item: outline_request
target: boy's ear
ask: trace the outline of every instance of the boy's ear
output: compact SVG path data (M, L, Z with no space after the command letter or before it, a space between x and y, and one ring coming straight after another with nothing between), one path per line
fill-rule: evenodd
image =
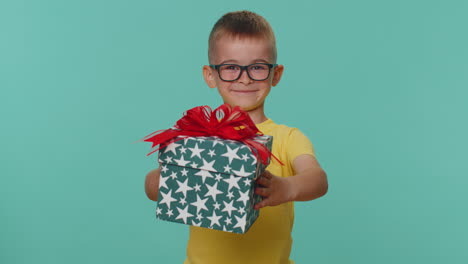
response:
M203 73L204 79L207 84L210 88L215 88L216 86L215 77L213 74L213 69L210 67L206 65L204 65L203 68Z
M272 82L272 86L276 86L279 82L283 73L284 67L283 65L277 65L274 70Z

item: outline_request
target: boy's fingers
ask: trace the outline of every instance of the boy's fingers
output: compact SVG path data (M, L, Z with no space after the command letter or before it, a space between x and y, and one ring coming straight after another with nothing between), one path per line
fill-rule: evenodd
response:
M264 177L270 179L272 178L272 174L267 170L265 170L265 172L261 175Z
M265 177L260 177L257 181L257 183L263 186L268 187L270 184L270 179L269 179Z
M262 205L261 203L256 203L258 204L255 204L254 209L256 210L258 210L264 207Z
M260 202L255 205L255 209L257 210L262 208L268 206L269 199L268 201L267 197L266 199L264 199Z
M269 188L256 187L258 188L255 189L255 193L263 197L268 197L270 195L270 191Z

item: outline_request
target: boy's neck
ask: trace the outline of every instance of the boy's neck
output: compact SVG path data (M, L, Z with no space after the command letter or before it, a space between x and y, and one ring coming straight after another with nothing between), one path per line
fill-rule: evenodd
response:
M263 122L267 120L268 119L264 113L263 109L259 108L248 111L247 112L254 123L254 124L258 124Z

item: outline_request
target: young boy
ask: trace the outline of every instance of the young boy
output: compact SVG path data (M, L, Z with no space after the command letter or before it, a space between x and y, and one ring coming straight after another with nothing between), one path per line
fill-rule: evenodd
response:
M265 172L257 181L260 186L255 191L264 199L254 207L261 210L259 217L246 234L236 234L199 227L190 226L190 233L185 264L236 264L243 263L268 264L277 263L282 264L295 263L289 259L292 242L291 234L294 217L293 201L306 201L315 199L324 195L328 188L326 175L315 158L312 144L298 129L276 124L265 115L264 104L272 86L276 86L280 81L284 67L276 64L276 49L275 38L270 25L263 17L248 11L226 13L214 26L209 37L209 66L203 66L203 76L209 87L217 89L224 102L232 106L239 106L246 111L262 133L273 136L272 153L283 162L284 166L273 160ZM157 201L159 178L159 168L148 173L145 184L146 192L150 200Z

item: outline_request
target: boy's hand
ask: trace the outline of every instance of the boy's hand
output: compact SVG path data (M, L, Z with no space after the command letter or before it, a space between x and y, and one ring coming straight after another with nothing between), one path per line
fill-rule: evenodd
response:
M328 189L327 177L326 173L322 170L315 157L307 154L303 154L295 158L293 162L293 167L296 174L293 176L284 178L273 175L269 171L265 171L257 180L257 182L260 186L255 189L255 193L263 197L263 200L254 206L254 209L259 209L266 206L275 206L286 202L295 201L309 201L325 195Z
M275 206L287 202L292 201L294 196L293 193L293 187L287 178L283 178L276 176L272 174L266 170L256 181L260 186L255 189L255 193L263 197L263 200L255 205L253 208L257 210L266 206Z
M159 182L160 176L160 168L153 170L148 173L145 180L145 191L147 196L150 200L157 201L158 199Z

